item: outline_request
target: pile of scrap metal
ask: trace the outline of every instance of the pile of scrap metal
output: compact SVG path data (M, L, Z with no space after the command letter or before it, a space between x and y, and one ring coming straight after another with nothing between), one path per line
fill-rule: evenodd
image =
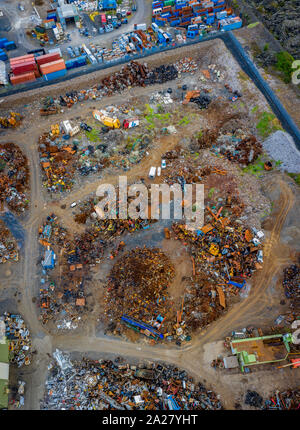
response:
M23 365L29 365L31 361L31 338L29 330L26 325L21 315L16 314L12 314L5 312L3 318L5 325L5 335L9 343L9 357L10 363L15 364L19 367Z
M41 404L41 409L52 410L59 410L63 409L72 410L162 410L218 410L223 409L219 396L200 383L196 383L185 371L164 363L152 363L135 365L127 363L119 356L114 361L108 360L92 360L84 358L80 361L74 361L66 354L56 349L53 355L56 360L49 365L49 374L46 381L46 391Z
M290 307L297 318L300 314L300 264L294 264L284 269L284 274L283 285L285 294L288 299L290 299Z
M0 117L0 127L3 128L14 128L19 126L23 118L21 114L14 112L10 112L8 116L4 117Z
M43 116L47 116L51 115L56 114L60 111L59 110L52 97L46 97L43 101L43 105L41 109L40 110L40 115Z
M51 319L57 323L57 328L68 329L73 328L77 328L78 323L83 321L81 317L86 311L86 300L85 290L89 282L88 272L90 264L99 263L103 255L103 251L105 247L105 242L100 239L98 230L90 228L80 234L75 235L73 239L67 229L61 226L55 214L51 214L43 225L39 229L39 241L43 248L43 255L50 251L53 255L58 256L57 262L51 261L45 265L46 258L41 261L43 268L43 277L41 281L40 298L41 320L43 324L47 324ZM56 264L59 268L59 275L53 270ZM63 314L65 317L59 320Z
M12 143L7 143L3 144L0 144L0 211L5 203L12 211L19 212L23 212L27 207L29 202L27 194L29 182L29 169L27 157L23 153L18 146Z
M226 157L230 161L238 163L243 166L246 166L255 161L262 152L262 146L260 142L258 142L255 136L252 135L245 138L241 139L234 136L230 136L227 141L227 142L218 146L217 151Z
M285 391L280 391L278 390L273 394L265 401L265 405L263 409L272 410L299 410L300 406L300 389L289 389Z
M39 137L39 148L41 166L46 178L44 185L47 187L48 191L54 192L67 190L71 188L74 182L74 175L76 168L75 162L78 157L72 145L67 144L66 141L60 140L58 139L59 133L59 128L52 131L52 133L45 133ZM57 140L55 142L53 145L53 140Z
M18 261L18 249L16 241L9 230L5 226L4 222L0 219L0 263L4 263L9 260Z
M125 327L121 320L122 315L127 315L126 323L130 321L143 323L147 326L155 328L156 327L166 336L174 330L173 326L176 320L176 311L172 305L168 291L170 284L174 278L175 274L174 268L168 257L159 249L137 248L133 250L126 252L114 265L110 273L108 280L105 298L105 317L106 321L113 321L112 329L119 334L123 332ZM151 338L153 331L146 329L141 333ZM139 327L136 323L131 326Z

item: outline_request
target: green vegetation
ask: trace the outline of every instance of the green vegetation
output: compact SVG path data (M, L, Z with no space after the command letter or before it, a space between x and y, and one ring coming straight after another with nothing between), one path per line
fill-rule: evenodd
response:
M269 43L266 43L264 46L263 51L268 51L269 49Z
M270 134L278 130L282 130L282 128L278 120L274 114L269 112L263 112L260 116L259 120L256 126L257 129L261 137L265 138Z
M98 132L94 127L91 132L86 131L86 136L91 142L95 142L99 141L99 137Z
M254 22L256 23L252 23L247 26L247 28L252 28L256 27L259 23L260 22Z
M293 179L294 179L294 180L299 187L300 185L300 173L297 174L293 173L288 173L289 176Z
M257 176L264 171L264 163L265 162L261 161L261 157L258 157L258 158L254 163L249 165L243 169L243 172L251 174Z
M159 125L166 125L170 124L171 113L154 113L154 109L149 106L151 105L147 104L145 106L145 113L144 111L146 121L150 124L146 127L148 131L154 129L157 124L158 120L161 124ZM164 111L163 107L160 105L158 105L158 111Z
M254 113L258 110L258 106L254 106L251 110L252 113Z
M213 194L214 194L215 188L211 188L209 191L208 196L210 198L212 198Z
M184 116L178 123L179 127L181 125L186 125L190 123L190 121L187 116Z
M283 73L283 80L286 84L291 82L291 76L293 71L292 66L292 64L294 60L293 56L291 55L286 51L282 51L276 54L277 60L276 64L275 65L275 69Z

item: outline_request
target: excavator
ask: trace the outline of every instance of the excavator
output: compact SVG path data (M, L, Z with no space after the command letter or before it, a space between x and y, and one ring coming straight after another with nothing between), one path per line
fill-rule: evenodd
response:
M11 128L17 127L20 123L23 117L18 113L14 112L10 112L10 116L6 117L0 117L0 124L1 128L8 128L13 127Z

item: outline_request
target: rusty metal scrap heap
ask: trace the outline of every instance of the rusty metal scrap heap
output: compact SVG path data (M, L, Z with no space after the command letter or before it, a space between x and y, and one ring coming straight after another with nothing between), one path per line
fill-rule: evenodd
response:
M53 249L58 259L59 273L52 274L52 269L48 269L40 289L40 302L41 314L40 318L45 325L50 320L56 320L64 315L66 320L74 322L70 328L75 328L78 314L82 314L85 310L85 288L88 284L89 279L88 274L89 265L99 261L103 255L105 244L99 237L99 232L92 227L79 234L72 238L68 231L59 224L55 215L53 214L47 217L47 221L40 227L39 231L40 243L43 247Z
M70 189L72 187L74 180L74 175L76 168L77 155L71 146L67 144L61 145L53 144L50 133L45 133L39 137L39 147L38 147L40 155L41 165L47 180L44 184L48 189L50 191L62 191L66 189Z
M271 395L269 399L265 401L265 405L263 409L274 410L299 410L300 406L300 389L289 389L281 392L277 391Z
M226 281L231 277L243 277L241 278L251 277L253 273L259 265L257 263L257 254L262 246L256 246L246 239L247 235L247 230L242 226L233 222L229 225L223 226L221 222L215 221L210 221L212 228L207 234L199 235L196 232L186 229L185 225L174 223L173 228L177 238L189 244L191 253L195 260L196 270L203 271L208 274L218 283Z
M255 136L249 136L235 143L234 148L223 149L219 152L224 155L231 161L236 162L242 165L248 165L256 160L261 153L262 155L262 146L260 142L258 142Z
M147 65L140 64L132 60L130 63L122 67L120 71L116 72L105 78L101 80L102 87L110 94L116 91L121 91L125 89L130 86L145 86L145 79L149 72Z
M19 261L18 260L18 253L17 244L9 229L6 228L4 223L1 219L0 222L0 263L4 263L9 260Z
M29 179L29 170L27 157L22 152L19 147L12 143L7 143L3 144L0 144L0 210L5 202L11 210L17 212L23 212L27 206L29 201L26 196L26 193L28 189Z
M290 306L293 311L295 311L299 316L300 312L300 264L294 264L284 269L284 274L283 285L286 297L290 299L292 304Z
M125 314L142 321L151 324L160 313L165 318L167 313L172 312L170 305L170 300L168 294L168 287L176 274L173 266L167 256L158 249L137 248L124 254L114 265L109 275L105 301L106 303L106 316L113 319L115 322L119 321L121 316ZM164 332L167 327L167 323L163 325ZM175 320L175 316L173 316L173 325Z
M214 410L223 408L218 396L212 391L208 390L201 383L197 383L185 371L164 363L151 363L147 365L131 365L125 362L121 357L117 357L114 361L108 360L93 361L85 358L81 361L71 361L68 356L57 349L54 355L57 361L52 364L50 372L46 381L46 392L41 404L41 409L54 410L63 409L74 410L167 410L174 409L174 403L182 410Z

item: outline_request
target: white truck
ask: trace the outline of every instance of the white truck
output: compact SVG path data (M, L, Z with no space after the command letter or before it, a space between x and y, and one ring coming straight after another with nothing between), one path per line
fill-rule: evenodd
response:
M153 165L150 169L149 173L149 177L150 179L154 179L156 175L156 167L153 167Z

